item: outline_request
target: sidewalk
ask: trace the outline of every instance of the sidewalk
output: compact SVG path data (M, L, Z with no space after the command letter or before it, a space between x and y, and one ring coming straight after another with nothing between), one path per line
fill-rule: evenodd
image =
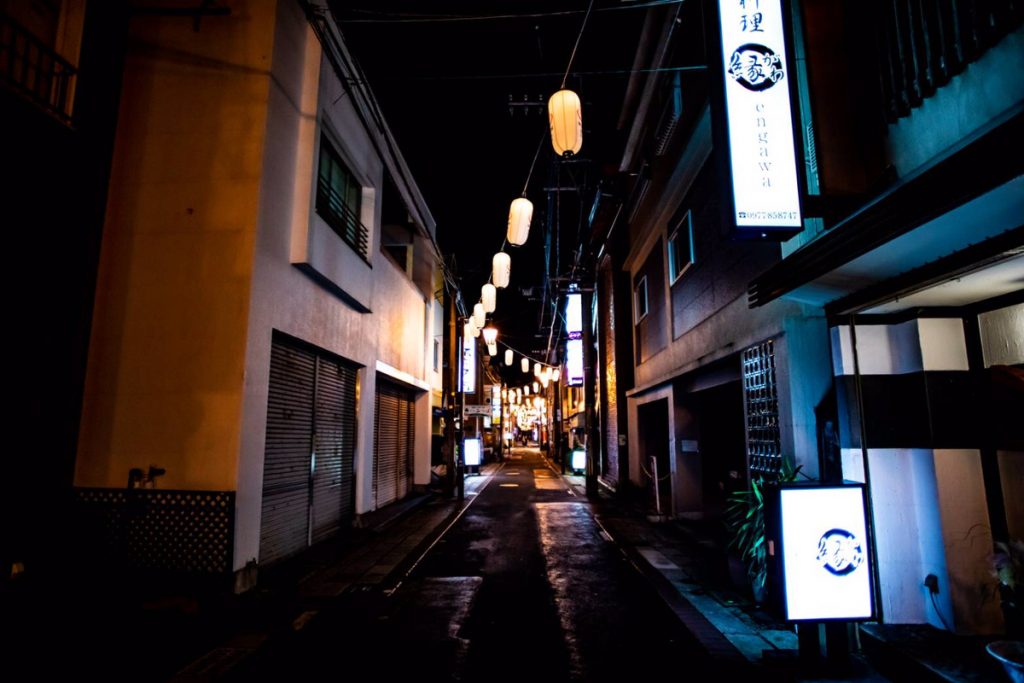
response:
M197 656L169 680L175 683L197 683L220 680L272 638L287 637L303 628L333 598L347 591L359 591L381 588L393 589L424 553L441 530L453 522L487 484L500 465L492 463L482 466L480 474L467 477L465 484L465 501L448 500L434 494L416 496L363 517L363 526L342 543L328 543L313 549L295 562L268 573L251 598L250 604L236 615L235 628L222 643ZM393 585L383 585L389 579Z
M1008 681L994 661L984 654L984 639L959 636L926 626L863 624L857 631L859 642L847 668L840 672L809 671L799 662L797 635L790 625L765 612L734 588L714 530L699 522L675 521L656 523L649 521L643 509L625 502L600 487L599 497L592 500L599 523L643 574L648 577L677 615L698 637L708 651L719 657L743 657L767 678L806 681L904 681L983 683ZM584 476L562 475L579 496L586 496Z

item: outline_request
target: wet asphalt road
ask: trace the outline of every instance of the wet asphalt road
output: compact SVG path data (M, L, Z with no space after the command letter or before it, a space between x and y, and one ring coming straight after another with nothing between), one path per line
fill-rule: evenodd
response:
M517 449L459 517L418 563L399 573L389 590L374 589L350 591L313 618L304 628L250 662L236 677L240 680L375 680L551 681L710 680L716 669L656 593L598 525L586 500L570 492L563 480L547 467L535 449Z

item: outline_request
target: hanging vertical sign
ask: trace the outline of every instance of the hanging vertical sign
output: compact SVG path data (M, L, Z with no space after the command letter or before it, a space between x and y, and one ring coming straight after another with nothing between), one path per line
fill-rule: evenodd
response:
M566 347L566 385L571 386L582 385L584 380L583 364L582 315L582 295L577 292L572 292L567 295L566 310L566 332L568 340Z
M795 81L787 58L783 14L781 0L719 0L720 13L726 124L731 182L732 220L739 236L761 238L786 239L802 229L799 186L790 91Z
M465 336L462 342L462 373L460 390L466 393L475 393L476 371L476 342L474 337Z

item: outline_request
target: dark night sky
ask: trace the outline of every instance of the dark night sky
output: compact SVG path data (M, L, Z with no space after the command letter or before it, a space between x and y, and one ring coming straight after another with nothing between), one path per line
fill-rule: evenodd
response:
M527 194L536 207L528 244L508 250L512 258L511 286L499 292L494 320L505 341L524 352L545 348L548 329L538 330L539 291L544 280L544 233L548 224L546 186L551 181L554 155L547 137L546 99L559 87L588 4L586 0L530 2L432 2L359 0L333 3L335 16L352 51L366 72L384 114L437 222L439 241L444 252L453 254L466 303L472 307L489 275L491 259L504 240L509 203L520 194L539 142L545 140ZM631 3L606 0L595 3L567 82L583 99L584 143L580 156L607 164L616 162L624 132L615 129L644 14ZM562 274L579 231L582 208L571 194L563 193L557 222L562 236ZM412 19L501 14L516 16L494 20L408 21ZM509 108L509 98L542 102L542 106Z

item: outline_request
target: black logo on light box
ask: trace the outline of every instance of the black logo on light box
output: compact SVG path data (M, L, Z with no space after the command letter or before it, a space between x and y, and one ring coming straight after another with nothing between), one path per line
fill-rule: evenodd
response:
M864 562L864 552L862 542L846 529L834 528L824 533L819 541L817 559L827 571L837 576L843 576L849 574L858 568Z
M784 78L784 72L781 58L769 47L754 43L748 43L741 46L734 51L729 61L727 72L734 80L746 89L756 92L764 91L771 87Z

